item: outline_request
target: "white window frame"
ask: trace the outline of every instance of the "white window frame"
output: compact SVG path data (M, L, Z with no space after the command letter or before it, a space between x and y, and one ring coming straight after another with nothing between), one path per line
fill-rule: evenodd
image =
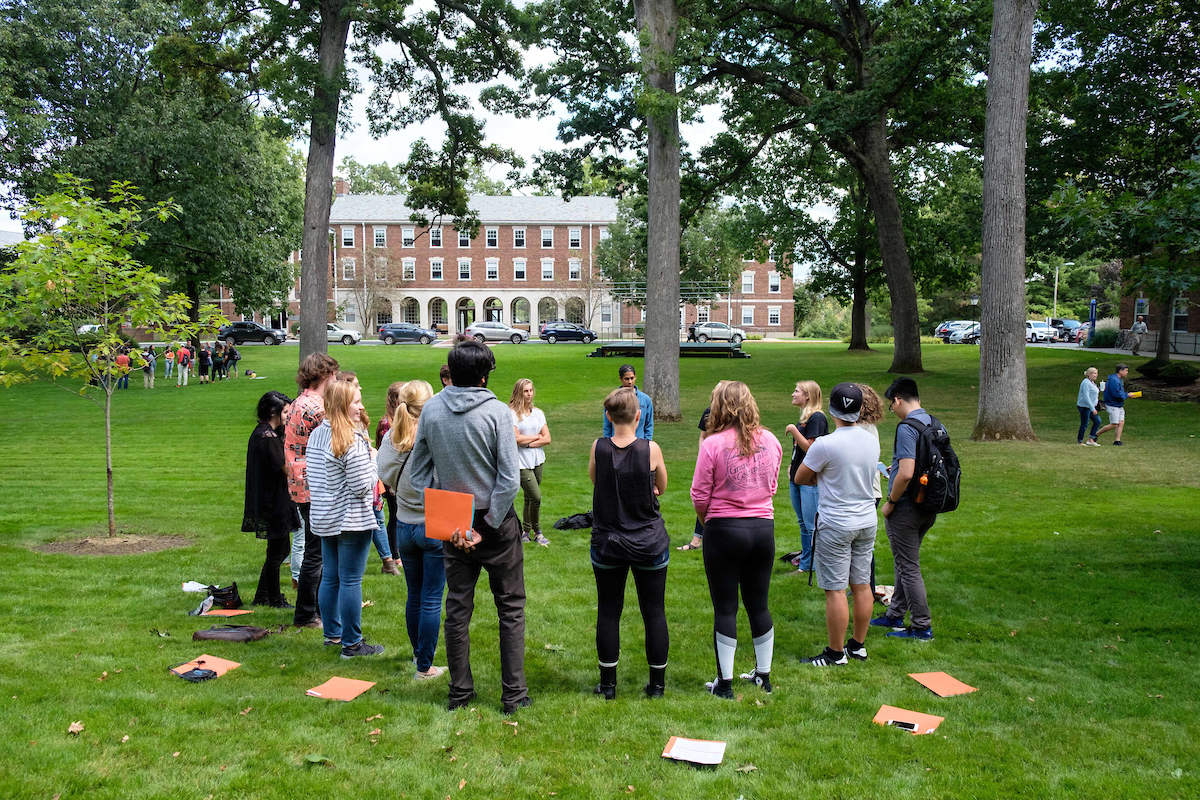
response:
M527 261L523 258L518 258L513 261L514 276L513 281L522 281L522 282L527 280Z
M377 281L386 281L388 276L388 260L387 256L375 256L375 264L374 279Z
M582 263L580 259L569 259L568 263L569 269L569 280L574 281L580 281L582 278Z
M1190 311L1190 303L1187 297L1176 297L1172 303L1172 325L1170 333L1182 332L1186 332ZM1183 319L1183 327L1179 328L1179 320ZM1179 311L1182 307L1182 313Z
M602 241L606 240L610 238L610 232L608 227L599 227L599 240Z
M750 271L743 271L741 284L742 294L754 294L754 272Z
M415 280L416 258L404 258L402 261L402 280L409 281Z
M499 245L499 227L487 227L485 230L485 249L498 249Z
M514 249L526 249L526 229L523 227L513 227L513 245Z
M770 306L768 309L768 326L776 327L781 325L781 306Z
M437 226L430 228L430 248L442 248L443 244L443 235L441 226Z
M754 326L754 306L742 306L741 311L741 325L747 325ZM748 315L750 319L746 319Z
M341 230L341 243L343 248L351 248L355 247L355 228L352 226L343 226Z
M402 243L401 245L403 249L410 249L415 248L415 229L411 227L402 228Z
M644 307L640 309L640 321L645 323L646 319L646 311Z
M782 290L782 277L780 272L768 272L768 294L780 294Z
M353 299L347 301L343 311L342 321L353 324L356 323L357 308Z
M582 249L582 228L570 228L568 231L568 249Z
M485 264L485 276L487 281L499 281L499 270L500 260L497 258L487 258Z
M356 257L343 257L342 261L343 271L343 280L354 280L356 277Z
M471 281L471 258L457 258L458 270L458 279L461 281ZM464 265L465 267L465 274L464 271Z
M601 324L611 324L613 315L612 305L607 303L601 304Z
M541 227L541 245L542 249L552 249L554 245L554 227ZM546 244L548 240L550 244Z
M441 258L432 258L430 261L430 281L440 281L444 280L444 260Z
M707 306L699 306L697 309L697 323L708 323L710 320L710 308Z
M550 258L543 258L541 261L541 273L543 281L554 281L554 259ZM550 272L547 274L547 269Z
M373 228L373 240L375 248L385 248L387 245L387 230L386 226L377 226ZM405 236L411 235L412 229L405 229Z
M470 248L471 244L470 231L457 231L458 235L458 245L460 249Z

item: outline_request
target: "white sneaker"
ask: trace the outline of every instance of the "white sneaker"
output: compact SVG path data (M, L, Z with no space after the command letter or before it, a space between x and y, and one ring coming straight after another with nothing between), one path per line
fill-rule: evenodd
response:
M1093 439L1089 439L1083 444L1086 446L1096 447L1100 447L1099 443Z
M428 672L424 673L419 671L415 673L415 679L419 681L422 680L428 680L438 678L442 676L448 668L440 666L431 666Z

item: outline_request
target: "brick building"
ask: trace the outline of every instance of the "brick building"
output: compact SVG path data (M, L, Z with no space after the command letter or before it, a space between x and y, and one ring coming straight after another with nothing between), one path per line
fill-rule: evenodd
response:
M1173 353L1200 354L1200 313L1196 313L1200 305L1200 291L1194 291L1173 300L1170 330ZM1144 316L1149 332L1141 347L1143 351L1153 353L1157 345L1160 326L1161 306L1140 292L1135 295L1122 296L1120 307L1120 327L1129 330L1138 315Z

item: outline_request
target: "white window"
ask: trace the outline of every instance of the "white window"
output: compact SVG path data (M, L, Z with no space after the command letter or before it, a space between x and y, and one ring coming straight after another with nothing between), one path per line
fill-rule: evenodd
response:
M386 247L386 227L374 227L373 231L374 243L374 248L382 248ZM411 247L412 229L408 228L403 230L403 238L406 242L405 247Z
M490 281L497 281L499 278L499 259L491 258L486 260L486 279Z
M541 230L541 245L543 249L553 248L554 244L554 227L543 227Z
M375 258L375 272L374 277L376 281L387 281L388 264L388 260L386 256L380 256Z
M610 233L608 227L601 227L599 230L599 239L602 241L606 240L610 238Z
M754 306L743 306L741 313L741 325L754 325Z
M458 233L458 246L461 248L469 248L471 245L471 237L469 231L460 230Z
M514 264L514 281L526 281L526 259L514 259L513 266Z
M574 249L581 249L582 245L582 234L580 228L569 229L569 248Z
M768 326L779 326L781 323L781 307L776 306L768 307Z
M415 271L416 259L410 258L405 258L402 262L402 280L409 281L415 280Z
M443 280L443 260L439 258L430 259L430 279L439 281Z
M1188 324L1189 302L1187 297L1181 297L1175 299L1173 306L1173 326L1172 330L1178 332L1186 332L1188 329Z
M706 306L697 307L697 322L701 323L705 323L709 322L710 316L710 309Z
M402 228L402 248L413 248L415 245L415 228ZM382 245L376 244L377 247ZM378 232L376 235L378 240Z
M296 258L295 257L295 252L290 252L289 255L288 262L291 263L295 263Z
M640 311L640 321L645 322L646 318L646 311L643 307Z
M581 261L578 259L569 259L569 279L574 281L581 280Z
M458 275L460 281L469 281L471 278L471 260L468 258L460 258L458 261Z
M777 272L768 273L768 293L772 293L774 294L781 293L781 275Z
M342 247L346 248L355 247L355 231L354 227L342 227Z
M522 249L526 247L526 235L525 228L513 228L513 244L514 248Z
M343 280L349 280L354 279L356 274L356 258L350 257L346 257L342 259L343 267Z
M612 324L612 304L602 304L601 309L601 320L602 324Z
M498 248L499 233L499 229L495 227L488 227L485 232L485 247L491 249Z
M356 307L352 299L345 304L343 315L343 322L352 323L356 322Z
M430 247L435 248L442 248L442 228L439 226L430 229Z
M754 272L747 271L742 273L742 294L754 294Z
M554 279L554 263L553 259L542 259L541 262L542 280L546 281Z

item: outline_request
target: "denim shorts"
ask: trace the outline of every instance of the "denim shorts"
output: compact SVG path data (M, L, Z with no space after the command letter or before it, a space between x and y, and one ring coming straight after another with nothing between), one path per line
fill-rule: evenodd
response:
M611 569L629 567L634 569L651 571L664 568L668 565L670 556L670 546L648 563L634 563L623 559L607 560L602 558L593 546L590 551L591 562L594 567L602 569Z

